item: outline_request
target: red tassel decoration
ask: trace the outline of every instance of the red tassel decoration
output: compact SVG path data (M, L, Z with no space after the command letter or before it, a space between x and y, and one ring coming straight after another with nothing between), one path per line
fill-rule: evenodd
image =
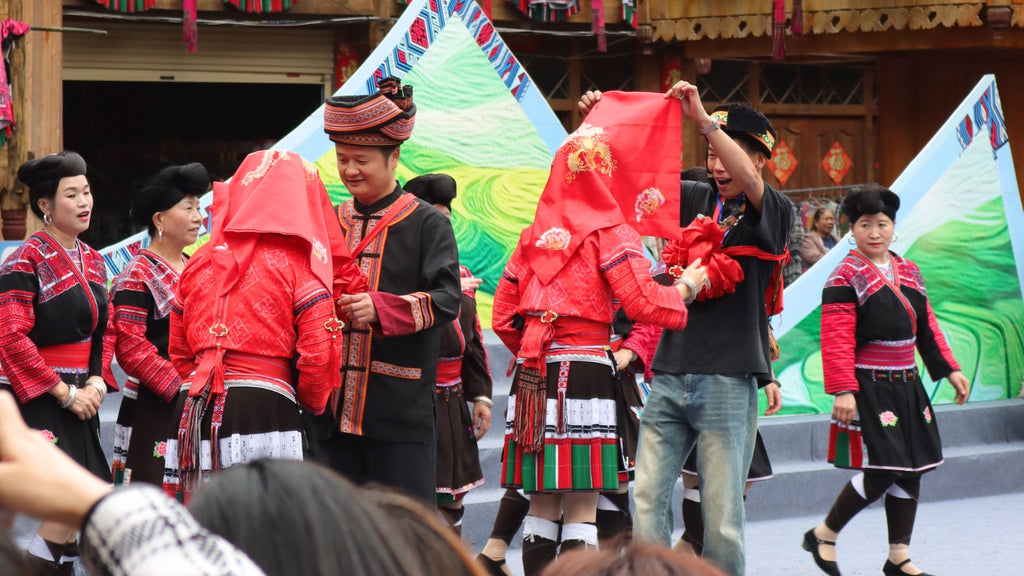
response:
M547 385L540 372L529 368L521 367L514 382L515 402L515 440L524 452L533 453L540 452L543 446L546 417Z
M187 51L191 53L197 52L198 37L197 18L197 0L183 0L183 39L187 46Z
M785 60L785 0L773 0L773 15L772 38L772 56L773 60Z
M492 4L491 0L482 0L482 8L484 12L488 19L492 19Z
M605 29L605 20L603 0L592 0L592 32L597 35L598 43L598 51L603 53L607 51L607 39Z
M792 0L791 30L795 38L801 38L803 35L803 21L802 0Z

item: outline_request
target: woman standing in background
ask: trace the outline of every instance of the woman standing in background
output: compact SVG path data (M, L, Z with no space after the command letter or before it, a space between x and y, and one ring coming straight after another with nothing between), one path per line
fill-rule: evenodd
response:
M138 253L114 280L111 289L112 336L116 339L115 350L117 361L127 375L115 431L114 460L114 484L141 481L158 486L162 484L167 435L174 411L174 403L183 382L168 358L169 315L175 289L186 262L182 250L196 241L202 222L198 199L209 189L210 179L206 170L199 162L165 168L134 195L131 215L136 224L148 227L150 245Z
M113 351L103 338L108 325L107 272L101 255L77 238L89 228L94 203L83 157L74 152L67 151L28 161L18 169L18 177L29 189L29 207L44 223L43 228L28 238L0 267L0 343L1 386L14 392L25 422L99 478L109 482L110 469L100 444L98 409L112 380L109 367ZM78 556L76 537L77 528L45 521L28 547L28 560L35 574L72 574L74 558Z

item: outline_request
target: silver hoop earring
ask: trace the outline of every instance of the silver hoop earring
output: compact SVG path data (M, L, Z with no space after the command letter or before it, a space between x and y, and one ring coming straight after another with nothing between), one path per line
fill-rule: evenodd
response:
M53 220L52 216L48 213L47 213L43 215L43 219L44 223L48 225L52 225Z
M856 242L855 238L851 235L852 236L849 236L847 240L850 245L856 246Z
M894 243L898 241L899 237L898 232L895 232L894 230L892 241Z

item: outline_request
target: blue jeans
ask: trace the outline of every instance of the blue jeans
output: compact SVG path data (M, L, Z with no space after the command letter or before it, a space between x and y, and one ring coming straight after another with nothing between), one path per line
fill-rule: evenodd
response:
M752 376L657 373L654 378L641 418L634 490L635 509L634 534L638 541L669 545L673 526L672 492L686 458L696 445L699 449L697 468L705 526L703 554L733 576L743 576L745 569L744 533L745 515L743 492L753 451L758 411L756 379Z

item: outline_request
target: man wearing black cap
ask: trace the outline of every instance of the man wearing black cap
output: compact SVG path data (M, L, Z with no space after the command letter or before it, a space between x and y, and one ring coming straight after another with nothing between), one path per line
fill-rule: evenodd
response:
M394 178L402 143L411 136L416 109L412 101L412 86L402 86L397 77L381 80L378 92L372 95L332 97L325 102L325 130L335 144L340 179L353 198L336 209L349 247L368 280L368 292L342 295L338 302L339 311L349 321L343 332L342 388L335 394L324 417L307 416L311 455L357 483L379 483L406 491L426 503L434 504L436 447L433 398L436 378L440 327L454 321L461 303L457 246L450 222L439 211L405 193Z
M695 122L708 141L707 168L717 187L687 188L681 199L681 226L688 226L701 215L713 217L724 232L720 251L736 260L743 274L730 293L714 289L715 284L726 281L709 266L709 293L721 296L697 299L689 308L689 321L684 331L664 330L652 366L655 376L642 414L636 468L634 534L638 540L669 545L673 523L671 493L686 457L694 447L699 447L698 473L705 526L703 554L734 576L745 574L743 490L753 450L758 413L757 377L772 378L765 296L786 246L793 218L792 202L763 182L760 172L771 156L776 134L767 118L745 105L720 106L709 115L702 105L697 87L681 80L665 94L680 99L684 116ZM601 95L589 93L581 99L580 108L586 112Z

